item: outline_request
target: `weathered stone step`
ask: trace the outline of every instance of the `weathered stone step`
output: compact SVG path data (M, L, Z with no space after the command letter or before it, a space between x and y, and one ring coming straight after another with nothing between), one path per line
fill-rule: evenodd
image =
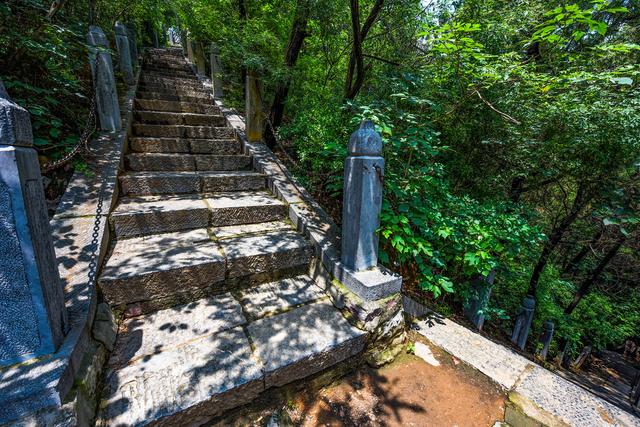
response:
M193 74L189 77L160 77L150 76L146 74L142 74L139 82L140 84L165 85L181 85L198 87L202 87L201 83L197 79Z
M224 116L220 115L214 115L191 113L162 112L146 111L136 111L134 115L136 121L145 124L157 124L180 125L205 125L222 127L226 125L226 120Z
M161 137L186 138L213 139L223 139L236 137L234 131L231 127L197 126L191 126L181 125L177 126L167 125L135 124L133 126L134 135L138 136Z
M210 104L170 101L143 99L136 99L134 103L136 110L141 111L155 111L176 112L193 113L217 115L221 114L220 109L214 105Z
M231 172L149 172L127 173L119 177L122 192L126 195L150 195L196 193L200 192L245 191L264 189L266 184L264 175L255 172L245 171L233 171Z
M248 403L275 385L284 384L303 378L330 367L363 351L365 336L363 332L351 326L334 307L324 302L301 307L284 314L249 323L243 318L240 305L229 294L204 299L188 305L125 321L121 328L115 350L109 362L112 373L106 378L99 424L140 426L160 421L164 425L200 425L231 409Z
M285 205L269 193L265 192L233 192L208 195L197 194L185 196L143 196L131 198L123 198L111 215L111 220L117 237L126 237L169 232L212 226L225 226L266 222L285 218L286 212Z
M306 269L311 258L312 250L308 242L300 235L292 230L258 234L242 235L213 241L205 228L155 235L117 241L109 258L103 268L99 281L104 297L111 306L126 308L129 316L147 313L199 299L205 295L217 294L236 287L245 287L294 270Z
M207 98L212 91L199 86L179 85L160 85L154 84L152 85L139 85L137 89L139 93L151 92L152 93L161 93L166 95L181 96L191 96Z
M209 92L203 89L191 90L179 90L162 87L156 87L148 89L144 87L142 87L137 90L136 97L138 98L145 99L149 99L150 94L155 94L165 96L198 98L200 100L197 102L206 102L210 97Z
M136 93L136 99L143 99L169 101L191 103L202 103L206 105L214 105L213 102L212 97L207 94L200 94L195 96L189 95L183 95L167 94L159 92L140 92L140 91Z
M132 171L224 171L245 170L251 167L251 156L235 154L229 155L191 154L151 153L134 153L126 156L128 169Z
M181 65L171 68L160 67L153 65L143 65L143 75L152 78L166 78L179 77L188 79L191 78L195 78L193 71L189 67L185 65Z
M182 153L205 154L237 154L240 150L240 143L234 139L193 139L171 138L135 137L129 139L129 146L130 150L136 152L159 153Z

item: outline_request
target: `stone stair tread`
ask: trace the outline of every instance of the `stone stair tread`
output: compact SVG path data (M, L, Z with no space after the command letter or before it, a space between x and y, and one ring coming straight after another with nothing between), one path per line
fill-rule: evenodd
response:
M224 258L218 247L210 238L206 228L126 239L117 241L109 258L103 268L100 280L124 279L156 272L172 270L201 263L220 262L224 265Z
M289 230L293 229L291 223L283 220L281 221L272 221L248 224L243 224L228 226L211 227L210 232L217 237L216 238L221 239L248 234L256 234L281 230Z
M239 299L245 312L253 319L257 319L269 314L282 312L294 307L327 297L324 293L309 276L305 275L294 277L255 286L246 290L240 292Z
M238 141L232 138L212 139L176 138L148 137L133 137L129 139L129 145L132 152L151 153L181 153L204 154L238 154L240 150L240 145Z
M100 421L105 425L124 426L142 426L164 418L163 425L199 425L229 409L249 402L263 390L262 363L253 356L251 346L241 326L205 338L186 343L172 351L161 352L113 372L107 377Z
M134 363L145 357L151 357L155 354L173 349L184 343L240 326L246 323L241 306L230 294L226 293L218 296L203 299L190 303L134 318L125 320L121 326L113 352L109 361L110 367L120 367Z
M278 315L262 318L247 325L246 329L257 354L264 365L265 387L280 386L311 375L361 352L364 347L366 334L348 323L341 313L328 300L302 306Z

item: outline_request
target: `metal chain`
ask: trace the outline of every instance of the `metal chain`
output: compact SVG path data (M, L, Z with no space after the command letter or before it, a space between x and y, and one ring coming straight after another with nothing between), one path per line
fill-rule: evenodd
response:
M43 173L47 173L60 167L68 163L82 150L89 152L88 145L89 139L93 133L96 127L96 122L97 100L95 86L95 81L97 77L99 64L100 62L96 56L95 75L92 80L92 89L91 105L89 115L82 133L79 138L77 143L71 151L61 158L55 161L50 162L44 165L41 169Z

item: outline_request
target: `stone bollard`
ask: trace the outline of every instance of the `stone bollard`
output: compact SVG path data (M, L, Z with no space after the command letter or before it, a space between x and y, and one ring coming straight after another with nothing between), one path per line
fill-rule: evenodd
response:
M187 40L186 31L182 30L180 30L180 41L182 49L184 55L187 55Z
M189 36L187 36L186 39L187 58L190 63L194 65L195 59L193 42Z
M59 275L52 239L37 154L32 145L32 132L29 114L26 110L13 103L0 80L0 236L0 249L2 253L0 262L0 366L9 365L36 356L55 352L63 341L68 322L62 286Z
M87 40L90 47L90 61L96 95L96 106L100 124L100 129L108 131L119 131L122 127L120 111L111 57L108 48L108 42L102 30L96 26L90 26L87 36Z
M490 298L492 288L496 272L492 270L487 277L481 276L475 279L472 286L472 293L464 309L464 314L474 325L480 332L482 330L485 320L484 310L488 307L488 302Z
M245 131L248 142L261 142L263 138L263 117L261 109L261 84L254 70L248 70L246 80L246 103L245 107L246 121L246 127Z
M546 360L554 332L554 323L550 321L546 321L543 326L543 332L540 337L539 342L542 346L541 350L539 351L539 355L542 360Z
M139 55L137 45L137 34L135 24L131 23L126 24L128 38L132 64L134 71L138 66L138 57Z
M521 310L516 319L511 339L512 343L516 344L521 350L524 350L528 336L530 332L535 306L535 298L529 295L524 298L521 306Z
M204 49L202 43L198 41L195 44L195 60L197 69L197 73L201 76L206 76L206 69Z
M223 73L222 66L220 60L218 47L212 42L210 49L210 55L211 77L213 85L213 92L214 98L219 99L223 97L223 83L222 79Z
M124 80L127 85L131 86L135 85L135 77L133 71L132 58L129 45L128 32L125 26L120 22L116 22L115 26L116 44L118 53L120 68Z
M341 260L346 267L354 271L366 270L377 266L378 244L378 237L376 231L379 227L382 198L382 191L384 171L384 160L381 156L382 150L382 140L371 121L363 121L359 129L352 134L349 143L349 155L345 161L342 225L342 249Z

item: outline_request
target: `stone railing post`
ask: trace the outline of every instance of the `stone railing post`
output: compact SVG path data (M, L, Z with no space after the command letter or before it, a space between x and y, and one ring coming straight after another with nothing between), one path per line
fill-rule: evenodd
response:
M553 337L554 331L554 323L550 321L546 321L543 326L543 332L539 340L539 344L543 346L542 347L539 352L539 355L542 360L546 360Z
M472 284L471 294L464 309L464 314L474 325L478 330L482 330L485 319L485 310L487 309L496 272L493 269L486 277L484 276L477 277Z
M67 317L62 286L59 276L47 211L37 154L32 145L32 130L28 112L12 102L0 79L0 236L0 247L2 254L0 261L0 365L7 365L39 355L55 352L63 341L67 326Z
M195 44L195 58L197 70L197 73L202 76L206 76L206 70L205 57L203 43L198 40Z
M186 38L186 43L187 57L189 61L193 64L195 61L194 48L192 39L188 36Z
M91 26L87 35L87 40L90 47L90 61L96 93L96 106L100 124L100 129L108 131L119 131L122 126L112 61L108 48L108 42L102 30L96 26Z
M384 160L382 156L382 140L371 121L363 121L359 129L352 134L349 143L349 155L345 161L342 224L342 247L341 260L346 267L354 271L366 270L377 266L378 256L378 237L376 231L379 227L382 198L382 193L384 170Z
M223 98L223 84L222 80L223 72L221 63L219 55L219 49L213 42L210 48L210 58L211 76L213 87L213 92L214 98Z
M179 33L180 37L180 41L182 49L184 55L187 55L187 40L186 31L182 30L181 29Z
M138 66L138 56L139 54L137 46L137 34L135 25L132 23L128 23L126 26L129 43L129 47L131 56L132 65L135 70Z
M115 27L116 46L117 46L120 69L122 73L125 83L131 86L135 84L135 79L133 71L132 58L129 42L128 32L124 24L120 22L116 22Z
M522 350L524 350L531 327L535 306L535 297L528 295L523 300L520 312L517 316L512 334L511 341Z
M246 79L246 102L245 106L246 120L246 129L245 129L247 140L250 142L261 142L263 138L263 121L261 97L261 83L257 76L256 72L248 69Z

